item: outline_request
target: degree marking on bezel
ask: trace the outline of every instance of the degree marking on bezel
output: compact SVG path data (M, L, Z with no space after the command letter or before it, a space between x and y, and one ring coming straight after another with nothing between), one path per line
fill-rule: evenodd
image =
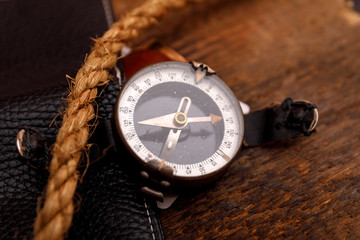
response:
M205 71L201 71L199 68L197 71L196 69L196 78L195 80L197 85L204 77L205 77L206 73Z
M229 161L231 161L231 158L222 151L223 150L218 149L216 152L222 157L226 160Z

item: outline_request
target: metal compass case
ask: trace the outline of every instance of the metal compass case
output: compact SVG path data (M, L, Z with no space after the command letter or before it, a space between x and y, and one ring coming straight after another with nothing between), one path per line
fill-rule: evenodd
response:
M147 66L139 71L130 78L120 92L115 109L115 120L117 131L122 141L142 166L141 174L143 178L150 180L148 186L142 188L143 192L163 202L164 195L169 189L198 187L213 181L221 175L232 162L244 143L245 130L244 115L239 101L228 86L216 75L214 70L202 63L192 62L165 61ZM287 100L282 104L286 111L279 111L277 107L269 108L276 114L268 119L269 112L263 110L251 117L257 119L257 121L250 120L253 133L249 137L250 145L257 145L267 142L263 137L266 129L263 125L268 125L271 129L279 128L281 133L269 133L269 140L299 135L299 131L289 134L292 130L281 130L280 122L275 122L279 115L288 118L299 118L306 123L301 126L303 133L309 133L314 130L318 117L317 109L311 103L301 102L301 111L289 112L293 100ZM306 105L308 111L304 111L303 105Z

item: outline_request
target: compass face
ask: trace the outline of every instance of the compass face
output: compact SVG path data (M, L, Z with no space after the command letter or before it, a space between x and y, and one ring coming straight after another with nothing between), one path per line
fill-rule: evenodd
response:
M119 133L124 141L141 162L145 163L151 160L165 161L165 164L171 167L175 178L205 177L219 171L229 165L241 146L244 132L243 115L238 101L226 84L215 75L205 75L205 70L195 70L189 63L175 62L165 62L152 65L141 70L130 79L122 90L118 100L115 113Z

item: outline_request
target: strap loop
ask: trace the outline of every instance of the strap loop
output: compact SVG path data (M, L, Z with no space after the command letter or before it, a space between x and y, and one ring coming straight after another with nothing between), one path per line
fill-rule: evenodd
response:
M268 108L253 112L245 116L245 146L255 146L282 139L296 137L300 135L310 136L315 130L318 120L318 111L316 105L304 100L295 101L290 98L286 98L281 104Z

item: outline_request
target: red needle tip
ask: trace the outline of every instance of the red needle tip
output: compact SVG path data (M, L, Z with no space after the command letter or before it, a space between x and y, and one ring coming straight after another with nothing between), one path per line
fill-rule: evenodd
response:
M220 116L218 116L213 114L210 114L211 119L211 123L214 124L220 121L221 119L222 121L222 117Z

